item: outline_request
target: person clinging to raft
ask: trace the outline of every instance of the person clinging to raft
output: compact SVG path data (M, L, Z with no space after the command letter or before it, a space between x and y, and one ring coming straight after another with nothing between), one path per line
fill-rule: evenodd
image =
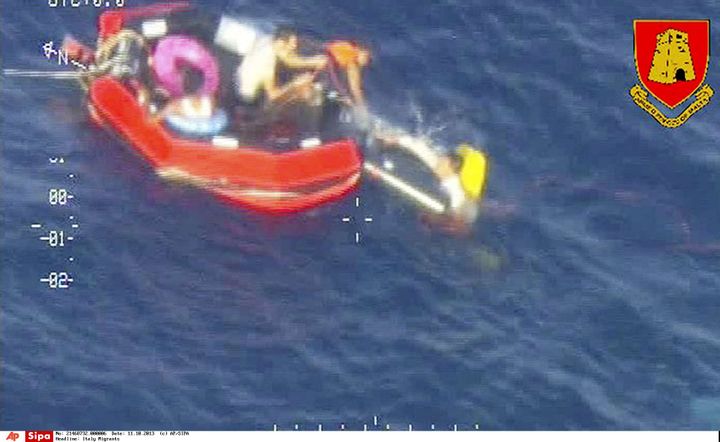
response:
M415 138L408 135L399 135L388 133L376 134L376 138L387 147L399 148L418 158L425 165L432 170L439 180L439 186L447 201L445 213L434 217L428 216L430 220L448 230L461 233L467 231L478 216L480 204L483 195L487 164L485 155L467 144L462 144L456 148L455 155L441 154L430 145L421 139Z
M292 27L283 26L278 28L271 39L263 39L255 44L251 50L244 58L237 72L237 77L239 92L242 99L249 104L256 103L264 98L268 103L302 101L311 99L312 87L316 72L324 69L328 61L325 55L318 55L310 57L305 57L298 54L298 34ZM278 72L281 67L296 70L306 71L284 85L278 86Z
M368 65L370 61L370 52L368 49L350 41L334 41L325 46L332 65L331 75L336 75L334 68L338 68L346 73L346 79L349 90L350 97L352 101L350 104L354 106L357 112L367 115L367 109L362 84L362 69ZM340 80L335 78L336 83Z

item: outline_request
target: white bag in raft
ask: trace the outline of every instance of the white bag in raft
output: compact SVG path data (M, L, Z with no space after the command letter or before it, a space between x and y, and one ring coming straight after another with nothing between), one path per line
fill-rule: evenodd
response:
M256 29L249 25L228 17L222 16L220 22L214 41L216 45L242 56L246 55L253 47L260 34Z

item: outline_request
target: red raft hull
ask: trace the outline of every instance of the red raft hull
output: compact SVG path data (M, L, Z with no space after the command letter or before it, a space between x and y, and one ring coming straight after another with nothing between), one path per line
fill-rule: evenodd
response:
M169 132L159 123L154 121L125 86L111 77L102 77L90 85L89 96L97 118L121 136L151 164L160 176L175 179L199 186L232 203L261 212L278 214L304 211L340 198L353 190L359 182L362 160L358 146L353 140L341 140L306 150L296 150L280 153L270 152L256 147L242 147L232 150L220 149L207 142L182 139Z

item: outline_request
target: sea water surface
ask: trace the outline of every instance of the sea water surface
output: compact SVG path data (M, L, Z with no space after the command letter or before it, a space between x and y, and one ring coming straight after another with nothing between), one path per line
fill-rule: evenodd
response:
M445 147L465 141L481 145L492 159L487 195L491 207L466 239L449 236L423 226L416 209L377 183L366 182L348 199L300 216L271 219L223 204L204 192L172 186L156 178L150 168L122 142L88 122L81 93L73 82L0 78L2 242L0 292L1 428L104 429L279 429L350 428L451 429L717 429L720 425L720 259L717 245L720 240L720 101L718 97L681 128L666 130L633 103L627 92L637 80L633 59L633 18L719 18L714 1L434 1L428 0L202 1L207 11L248 16L270 23L290 22L320 38L351 37L371 45L375 57L366 77L372 111L409 130L427 133ZM96 7L51 8L43 1L3 0L0 6L1 67L43 70L57 68L42 56L41 45L69 33L89 43L95 40ZM38 280L51 271L70 271L75 281L69 290L48 290ZM72 231L75 241L53 250L36 238L49 229ZM47 189L65 187L77 196L68 206L49 207ZM713 55L705 82L720 91L720 65ZM720 45L717 21L711 21L711 49ZM343 216L374 221L341 223ZM65 164L49 164L48 157L64 157ZM417 164L405 170L411 177L422 168ZM128 0L127 7L146 3Z

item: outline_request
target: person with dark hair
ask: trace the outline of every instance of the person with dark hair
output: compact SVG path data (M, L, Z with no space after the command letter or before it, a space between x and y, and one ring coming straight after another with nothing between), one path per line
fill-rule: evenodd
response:
M215 107L215 97L200 92L202 82L200 73L189 67L182 67L184 95L169 102L162 111L155 115L155 120L162 120L171 114L181 115L185 117L200 118L208 118L213 114Z
M186 95L172 100L159 112L153 117L156 122L164 121L173 129L187 136L209 136L217 134L227 126L227 117L225 111L217 107L215 96L202 92L202 83L201 74L188 67L183 69L183 88Z
M299 100L306 100L310 98L315 73L325 67L328 61L325 55L305 57L298 54L298 38L297 31L287 26L279 26L270 39L259 39L245 56L237 72L237 79L239 94L246 103L255 103L262 99L263 93L268 103L281 102L286 103ZM278 85L278 67L310 72L302 73L284 85Z

